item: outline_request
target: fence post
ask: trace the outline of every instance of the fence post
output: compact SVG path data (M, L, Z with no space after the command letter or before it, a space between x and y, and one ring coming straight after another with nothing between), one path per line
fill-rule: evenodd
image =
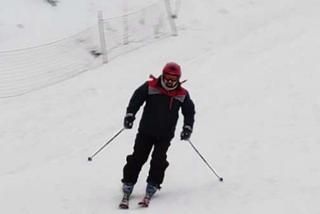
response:
M174 19L174 15L173 15L170 3L170 0L164 0L166 9L167 12L170 25L172 34L172 36L176 36L178 35L177 30L177 29Z
M108 63L108 59L107 50L106 42L104 30L104 26L103 13L102 11L98 11L98 23L99 33L100 43L101 51L103 59L103 63Z

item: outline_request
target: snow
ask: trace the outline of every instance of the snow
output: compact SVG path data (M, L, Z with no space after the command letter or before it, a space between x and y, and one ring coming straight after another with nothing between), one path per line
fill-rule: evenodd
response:
M178 15L179 36L165 39L119 57L101 67L58 84L21 96L0 100L0 213L20 214L35 213L59 214L141 213L178 213L193 214L226 213L267 214L271 213L310 214L319 214L320 178L319 154L320 144L320 120L319 67L318 52L320 45L319 14L320 2L312 0L259 0L202 0L198 2L183 0ZM183 79L189 79L184 85L190 92L197 109L195 128L191 140L202 154L224 179L223 183L219 182L188 144L175 137L168 154L169 166L163 188L155 197L148 209L139 209L136 204L143 195L149 163L144 167L134 191L130 211L117 210L117 205L121 197L120 182L126 155L131 151L141 111L132 130L126 130L90 162L86 159L122 128L122 121L128 101L134 89L144 82L150 74L158 75L162 67L167 61L175 61L181 64L183 69ZM110 14L115 15L122 13L124 1L60 1L57 7L52 7L44 1L11 0L3 3L0 9L0 50L15 49L40 44L70 35L96 22L96 9L110 9ZM175 133L178 137L182 124L180 120ZM129 7L135 9L143 5L141 1ZM11 11L20 11L16 15Z

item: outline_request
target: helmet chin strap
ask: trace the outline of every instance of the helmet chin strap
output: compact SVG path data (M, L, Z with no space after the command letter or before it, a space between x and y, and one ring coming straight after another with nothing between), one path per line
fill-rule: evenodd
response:
M162 74L160 80L161 78L161 84L164 89L168 91L171 91L177 88L178 87L178 83L177 83L172 87L168 87L165 83L163 76Z

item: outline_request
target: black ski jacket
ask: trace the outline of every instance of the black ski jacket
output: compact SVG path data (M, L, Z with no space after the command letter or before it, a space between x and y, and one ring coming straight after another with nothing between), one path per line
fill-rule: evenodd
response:
M180 107L184 118L184 125L188 125L192 129L194 121L195 110L194 105L187 90L180 86L176 89L172 91L168 91L161 87L160 78L154 78L151 80L146 82L138 88L135 91L130 100L129 104L127 108L127 113L132 113L134 116L145 102L144 108L140 122L138 132L158 137L166 137L173 138L179 114Z

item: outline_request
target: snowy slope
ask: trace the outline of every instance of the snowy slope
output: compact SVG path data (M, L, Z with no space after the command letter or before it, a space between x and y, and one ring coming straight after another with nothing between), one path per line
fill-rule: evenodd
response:
M147 210L137 209L136 203L143 194L148 164L144 168L134 192L130 213L196 213L207 214L211 213L282 214L319 214L320 178L319 154L320 144L320 120L319 67L318 52L320 45L319 15L320 3L316 1L272 0L254 1L232 0L202 0L197 2L186 0L181 5L178 16L179 36L166 39L122 56L96 70L86 73L64 82L20 97L0 100L0 212L13 214L30 213L78 214L123 213L116 208L120 197L120 180L125 157L131 151L137 125L137 120L133 130L125 131L91 163L86 162L88 157L122 127L122 121L126 106L133 90L151 74L158 75L165 62L173 60L179 62L183 69L183 78L188 79L186 86L195 102L197 111L195 129L191 140L226 181L220 184L187 143L174 139L168 156L170 164L163 187ZM14 31L8 32L27 46L36 40L21 41L21 35ZM63 35L68 27L59 22L61 31L56 34ZM1 47L10 47L10 40L3 41ZM52 36L44 33L39 37L50 40ZM31 7L39 7L39 2L32 2ZM177 128L177 136L181 126L181 120ZM66 14L56 10L61 16ZM84 11L91 10L84 6Z
M134 2L121 0L110 0L106 1L100 0L79 0L59 1L56 7L51 6L46 0L37 1L23 0L14 0L3 2L0 8L0 51L7 50L31 47L48 43L73 35L97 23L97 11L103 11L105 18L108 18L125 14L126 9L128 12L136 10L155 0L149 0L145 1L139 0L135 0Z

